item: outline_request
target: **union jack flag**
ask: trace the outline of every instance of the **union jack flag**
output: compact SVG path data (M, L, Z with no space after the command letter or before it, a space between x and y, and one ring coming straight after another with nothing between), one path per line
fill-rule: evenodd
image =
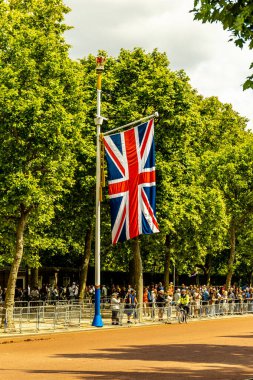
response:
M159 232L158 225L155 214L156 180L155 167L154 124L153 119L127 131L110 135L104 137L104 143L108 168L109 192L111 211L112 239L112 243L115 244L119 241L124 241L135 237L141 234L149 234Z

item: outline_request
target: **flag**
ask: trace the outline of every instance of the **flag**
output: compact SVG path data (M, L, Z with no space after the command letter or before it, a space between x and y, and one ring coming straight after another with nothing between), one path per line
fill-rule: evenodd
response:
M135 237L141 234L149 234L159 232L158 225L155 214L156 181L155 166L154 124L153 119L147 122L123 132L110 135L104 137L104 143L108 168L108 181L111 212L112 238L112 243L115 244L119 241L124 241Z

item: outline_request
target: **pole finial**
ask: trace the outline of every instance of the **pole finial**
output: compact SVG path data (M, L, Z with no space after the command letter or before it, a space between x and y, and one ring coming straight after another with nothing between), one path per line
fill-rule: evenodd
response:
M106 59L104 56L97 56L96 59L96 70L97 74L99 74L103 72Z

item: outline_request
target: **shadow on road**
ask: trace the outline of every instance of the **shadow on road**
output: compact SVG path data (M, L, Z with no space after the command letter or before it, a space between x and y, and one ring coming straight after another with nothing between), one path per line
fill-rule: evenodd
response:
M251 378L253 373L253 350L251 346L190 344L181 345L177 344L159 345L148 346L136 345L122 347L118 349L97 350L93 353L62 354L53 356L53 358L64 358L78 361L78 367L82 366L83 359L83 370L79 371L71 370L67 371L35 370L28 371L28 373L45 374L61 373L80 380L91 380L95 379L104 380L160 380L181 380L188 379L219 380L243 380ZM107 371L106 368L102 370L99 360L103 360L103 364L105 359L112 361L131 361L131 369L133 366L133 361L136 361L136 367L135 371ZM97 359L97 371L90 371L87 367L87 359ZM138 368L139 361L144 361L147 368L147 373ZM159 362L162 363L159 367Z

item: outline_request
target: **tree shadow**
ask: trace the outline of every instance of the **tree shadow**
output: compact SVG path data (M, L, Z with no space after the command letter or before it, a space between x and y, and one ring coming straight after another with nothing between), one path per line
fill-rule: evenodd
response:
M64 370L31 370L26 372L33 374L54 375L59 374L71 376L71 379L88 380L161 380L224 380L250 380L251 375L247 372L244 371L225 368L215 369L198 370L177 368L173 367L173 369L156 367L151 369L149 373L148 369L144 372L137 369L134 371L105 371L100 370L96 371Z
M191 344L170 344L166 345L156 345L144 346L140 345L136 346L129 346L118 348L112 348L90 353L58 354L57 357L61 357L75 359L92 359L127 360L135 360L168 361L166 362L177 361L184 363L210 363L232 365L241 365L253 368L253 351L252 347L246 346L229 345Z
M168 380L200 379L205 380L245 380L251 378L253 373L253 352L252 347L231 345L189 344L177 344L159 345L147 346L126 346L121 348L97 350L93 353L58 354L53 356L53 358L77 359L79 369L83 362L83 366L88 369L80 371L70 370L30 370L26 373L45 374L60 374L69 375L70 379L90 380L94 379L105 380ZM131 361L131 370L133 367L133 362L136 361L136 368L133 370L109 371L111 363L108 364L108 368L106 368L105 360L118 361L120 369L120 363L124 361ZM96 359L98 364L97 370L90 371L87 364L87 359ZM138 368L139 362L145 361L145 370ZM160 361L161 366L157 365Z
M234 338L247 339L251 339L253 338L253 334L251 335L225 335L220 337L225 338Z

